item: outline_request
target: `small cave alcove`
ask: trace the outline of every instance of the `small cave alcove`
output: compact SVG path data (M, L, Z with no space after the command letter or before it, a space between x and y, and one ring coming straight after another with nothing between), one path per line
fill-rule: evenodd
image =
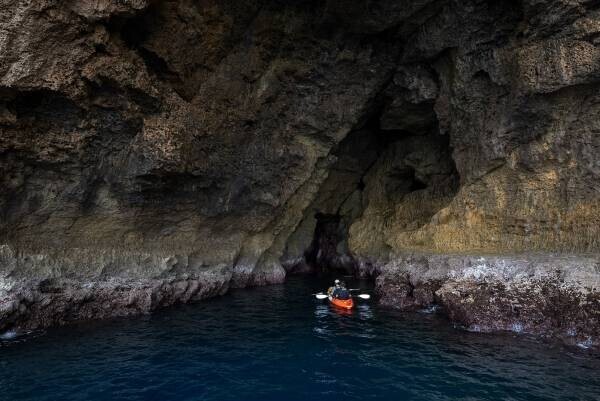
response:
M381 124L382 112L376 112L359 127L349 133L333 152L336 159L311 206L307 209L302 227L306 246L301 260L312 272L338 272L346 274L359 274L360 256L355 255L349 244L350 227L360 220L360 227L366 227L372 235L366 240L373 243L373 254L389 248L385 239L386 226L393 227L398 232L418 230L431 222L431 218L452 199L458 190L460 181L452 155L451 141L448 135L440 133L435 113L431 110L425 113L419 108L421 120L431 119L419 125L419 130L388 122L384 130ZM373 215L386 215L386 222L381 226L370 226L369 218ZM312 239L306 238L312 230Z
M306 263L318 272L337 271L342 271L348 274L354 274L354 268L353 259L342 249L345 245L347 229L339 214L332 214L316 213L314 217L316 221L313 240L305 254Z

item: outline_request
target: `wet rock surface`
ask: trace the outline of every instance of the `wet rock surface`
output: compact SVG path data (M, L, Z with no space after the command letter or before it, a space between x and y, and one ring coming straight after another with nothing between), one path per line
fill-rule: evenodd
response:
M411 252L446 254L448 269L463 271L464 260L447 255L600 254L599 164L600 9L596 1L452 1L295 1L56 1L36 0L27 2L0 1L0 242L5 250L0 262L0 294L2 326L36 326L76 319L150 311L156 307L222 293L229 288L282 282L287 274L321 269L374 274L387 263L404 264L400 255ZM566 288L539 256L523 256L510 277L483 285L466 278L450 281L444 276L415 287L405 273L379 275L384 303L414 310L442 300L455 322L483 331L521 327L523 331L565 333L558 323L563 316L574 338L595 337L597 300L582 289L595 286L597 271ZM558 264L562 276L581 269L577 263ZM519 274L544 265L526 282ZM553 303L537 302L538 287Z
M377 268L376 289L382 305L409 311L431 310L434 306L441 307L453 323L471 331L480 332L509 331L539 336L560 338L569 344L587 348L600 348L600 288L599 259L595 257L534 255L508 256L437 255L412 254L397 257L393 261Z

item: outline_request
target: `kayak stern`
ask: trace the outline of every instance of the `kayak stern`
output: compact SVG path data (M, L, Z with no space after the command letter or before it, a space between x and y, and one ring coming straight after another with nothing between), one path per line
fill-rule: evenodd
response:
M354 307L354 303L352 299L353 298L351 298L344 300L336 298L334 298L330 296L329 299L330 303L335 306L341 308L348 310L352 309Z

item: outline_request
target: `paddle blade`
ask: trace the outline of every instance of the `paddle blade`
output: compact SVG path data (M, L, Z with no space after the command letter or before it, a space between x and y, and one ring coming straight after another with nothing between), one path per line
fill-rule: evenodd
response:
M325 299L329 297L325 294L317 294L314 296L318 299Z
M359 294L358 297L362 299L366 299L366 300L371 298L372 297L368 294Z

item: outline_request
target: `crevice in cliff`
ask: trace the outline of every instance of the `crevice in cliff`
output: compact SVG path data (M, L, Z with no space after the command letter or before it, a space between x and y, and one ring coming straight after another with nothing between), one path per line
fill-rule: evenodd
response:
M149 73L158 81L169 87L185 101L191 102L207 79L230 54L235 47L246 40L252 35L250 31L263 10L270 2L264 1L245 2L205 4L187 0L176 2L153 2L143 11L131 16L114 16L106 24L107 30L120 39L126 47L137 53L144 63ZM261 36L258 40L268 46L273 40L260 25ZM280 12L279 4L275 3L271 12Z
M329 214L317 213L314 217L316 221L313 241L305 253L305 258L308 265L319 271L329 271L346 270L349 275L353 273L352 261L348 258L341 258L338 246L344 239L345 235L343 226L341 222L342 217L338 214Z
M116 81L106 78L102 78L97 81L86 80L91 107L108 110L127 111L133 115L139 114L141 116L159 113L162 106L162 100L139 89L121 85Z
M357 273L364 253L379 257L384 255L391 248L386 239L385 227L397 224L399 233L410 233L428 224L434 215L449 203L458 190L460 181L452 155L449 136L441 134L433 99L420 99L417 95L427 96L436 92L439 82L426 68L408 72L419 76L425 83L421 94L412 94L400 87L389 87L374 102L363 123L347 135L333 152L336 160L312 204L305 212L305 217L289 240L282 260L295 263L289 271L337 271L349 274ZM360 225L359 232L366 233L364 240L354 238L351 243L351 228L356 224ZM301 259L297 254L302 249ZM388 216L382 220L377 216Z
M422 208L416 198L421 198L427 206L430 197L436 199L441 195L447 198L453 196L458 186L458 175L451 157L448 136L438 135L436 118L406 129L381 129L382 110L387 107L386 102L377 101L377 106L380 111L374 112L364 125L349 133L333 153L338 160L332 167L327 178L298 228L288 241L288 247L282 260L292 260L296 263L289 271L341 271L352 274L357 271L358 263L349 244L350 227L357 221L363 218L366 209L375 207L384 210L394 209L396 205L406 203L408 210L404 229L413 229L426 223L439 209L433 206ZM300 260L292 254L302 248L302 242L305 247ZM424 105L420 110L420 116L433 114L430 110L424 111ZM383 233L377 232L373 240L383 241Z
M157 26L160 13L160 6L157 4L153 4L140 14L129 18L120 16L111 18L106 25L108 31L117 36L123 41L126 46L137 53L145 64L147 69L150 74L155 76L157 80L167 83L183 99L187 101L191 101L192 95L186 92L184 82L178 73L171 68L166 60L146 45L144 43L152 32L152 27Z
M21 123L26 122L39 124L41 121L45 124L57 125L61 125L66 129L71 129L75 128L76 121L82 117L82 110L71 100L59 92L43 89L30 91L20 91L16 92L6 101L7 109L13 113L16 119L14 123Z

